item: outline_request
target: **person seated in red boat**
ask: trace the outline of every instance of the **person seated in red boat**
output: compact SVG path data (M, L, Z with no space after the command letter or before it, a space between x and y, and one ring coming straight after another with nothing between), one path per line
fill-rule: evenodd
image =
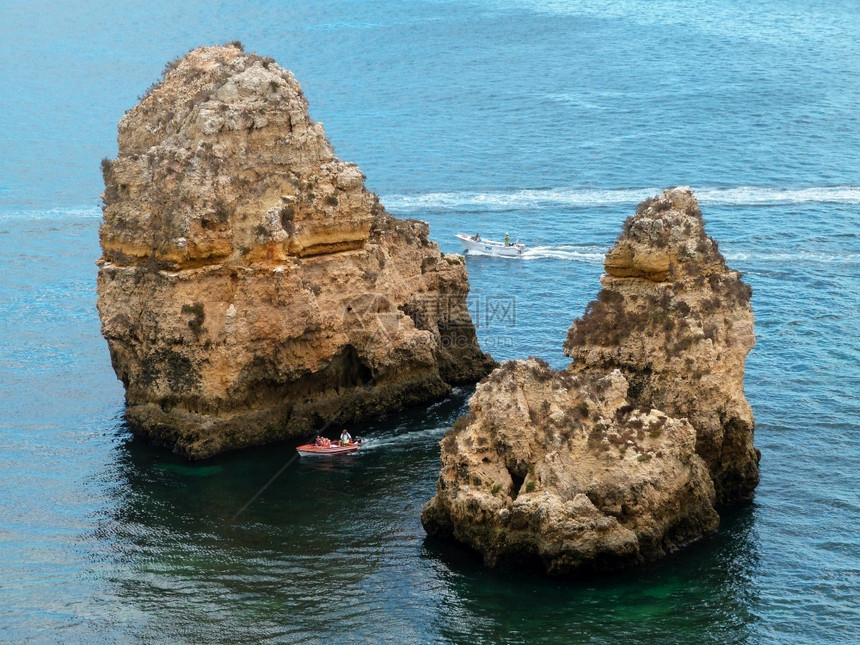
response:
M329 448L331 443L329 439L319 436L317 436L313 444L318 447Z
M343 430L340 436L340 441L341 445L345 445L349 444L352 440L351 436L346 429L343 429Z

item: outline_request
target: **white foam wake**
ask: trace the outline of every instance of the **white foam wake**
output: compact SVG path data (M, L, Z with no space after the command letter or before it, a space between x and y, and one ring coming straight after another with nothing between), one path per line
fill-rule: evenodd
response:
M443 211L474 211L489 212L546 207L567 208L595 208L618 205L634 205L662 191L658 187L645 188L589 189L558 188L487 192L439 192L420 194L389 194L382 197L383 204L394 214L428 210ZM737 187L692 187L702 205L757 206L784 205L814 203L860 205L860 186L845 186L790 188L741 186ZM100 218L102 213L99 207L59 207L53 208L26 210L0 210L0 219L58 219L66 217L85 218Z
M782 267L789 267L793 265L824 264L860 265L860 257L855 253L836 254L832 253L808 251L776 252L748 252L738 251L736 252L726 252L725 257L728 262L736 262L753 263L777 268Z
M527 247L525 251L521 254L520 258L524 260L549 259L554 259L563 260L588 264L602 264L607 248L592 246L562 245L543 245L539 246Z
M507 192L438 192L414 195L404 194L390 194L382 198L383 203L394 213L426 210L449 211L462 211L466 210L493 211L547 207L588 208L616 205L635 204L662 191L657 187L602 190L598 189L573 189L565 188L520 190ZM846 204L860 204L860 186L809 187L805 188L784 188L742 186L738 187L693 187L694 191L703 205L760 206L817 203Z
M440 192L415 195L392 194L382 197L383 204L393 212L400 212L431 209L436 210L467 210L496 211L547 206L591 207L609 204L636 203L659 192L654 188L609 190L589 189L561 189L532 189L507 192Z
M41 209L25 210L0 210L0 220L48 220L77 219L90 219L101 218L102 214L101 208L97 207L61 207Z
M765 251L759 252L729 251L725 253L726 261L771 265L775 267L793 263L808 264L857 264L860 260L855 253L839 254L805 251L795 251L782 253ZM565 245L542 245L529 247L519 256L509 259L513 261L553 259L597 266L602 265L609 247ZM469 257L477 255L470 252Z
M771 205L817 203L860 204L860 186L815 187L790 189L742 186L734 188L698 188L694 189L701 203L732 205Z
M444 435L449 426L440 426L426 429L404 432L394 436L387 434L376 436L362 437L362 443L361 452L367 452L382 449L396 449L401 448L405 449L413 447L418 444L428 444L437 443Z

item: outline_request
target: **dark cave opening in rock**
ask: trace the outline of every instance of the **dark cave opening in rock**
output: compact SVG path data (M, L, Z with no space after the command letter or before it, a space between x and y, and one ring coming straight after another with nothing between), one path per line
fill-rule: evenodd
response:
M517 475L512 469L508 468L508 471L512 481L511 496L512 499L516 499L523 485L524 481L524 477Z
M365 386L374 378L371 370L361 358L353 345L349 344L344 347L342 351L333 358L321 375L326 381L327 386L339 392L343 389Z

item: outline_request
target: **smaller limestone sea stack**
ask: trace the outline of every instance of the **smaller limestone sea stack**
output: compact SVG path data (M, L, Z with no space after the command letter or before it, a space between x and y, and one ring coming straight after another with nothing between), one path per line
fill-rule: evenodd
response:
M708 465L720 505L751 498L758 481L758 453L753 445L754 416L742 390L746 357L755 345L754 320L750 302L752 292L739 273L728 268L716 242L706 234L697 200L689 189L675 189L640 204L635 215L625 222L622 235L606 257L602 288L596 299L570 329L563 349L574 360L571 369L579 373L619 369L630 382L631 405L657 408L674 417L687 418L697 431L696 451Z
M469 286L462 257L442 254L430 239L426 223L393 219L365 186L358 166L337 160L320 124L311 121L305 96L292 74L272 61L231 46L199 48L167 66L164 77L119 123L118 158L103 163L105 189L97 304L114 369L126 388L126 416L135 432L191 458L205 458L223 451L313 432L327 422L346 422L445 395L453 384L479 380L496 365L479 347L466 303Z
M535 562L552 575L567 575L586 570L613 569L653 559L717 529L719 505L750 498L758 481L758 453L753 444L753 417L743 393L744 360L754 344L751 292L738 273L728 268L714 241L706 235L698 203L689 189L673 189L641 204L606 257L601 293L569 330L564 350L574 360L565 370L555 371L538 359L507 362L479 384L466 416L458 421L442 442L442 467L435 496L424 508L421 519L429 535L461 542L482 554L488 566L503 562Z

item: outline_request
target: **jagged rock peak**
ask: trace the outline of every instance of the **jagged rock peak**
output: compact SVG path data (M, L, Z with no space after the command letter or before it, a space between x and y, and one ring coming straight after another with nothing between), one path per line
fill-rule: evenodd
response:
M282 68L272 59L245 52L240 43L216 47L199 47L165 65L162 79L150 88L137 106L127 112L119 123L120 155L145 153L150 147L160 144L166 138L181 133L214 136L221 130L260 130L271 123L289 126L281 131L313 138L314 161L329 161L334 157L331 147L325 142L321 125L313 123L308 114L308 104L300 86L291 72Z
M606 256L605 267L607 274L614 277L639 277L658 282L664 281L688 270L694 271L698 274L726 268L724 259L718 250L717 244L705 234L701 211L696 198L689 188L675 188L642 202L637 208L636 213L625 221L622 232L615 246Z
M584 315L571 326L563 349L574 361L571 369L580 371L620 369L631 382L631 404L656 407L674 416L687 417L697 430L697 450L712 470L719 504L750 498L758 481L758 454L753 445L753 415L742 390L746 356L755 345L750 289L738 272L729 269L714 240L706 235L701 212L690 188L669 190L640 204L635 214L625 222L622 234L607 255L598 299L589 304Z
M480 349L465 302L469 288L463 257L439 253L425 222L393 219L366 187L359 167L336 159L320 124L310 120L306 98L293 76L274 62L229 45L196 49L166 67L164 76L119 123L119 157L103 162L105 188L97 303L115 371L126 387L126 415L134 431L191 458L308 433L330 421L347 422L445 395L453 384L478 380L495 365Z

